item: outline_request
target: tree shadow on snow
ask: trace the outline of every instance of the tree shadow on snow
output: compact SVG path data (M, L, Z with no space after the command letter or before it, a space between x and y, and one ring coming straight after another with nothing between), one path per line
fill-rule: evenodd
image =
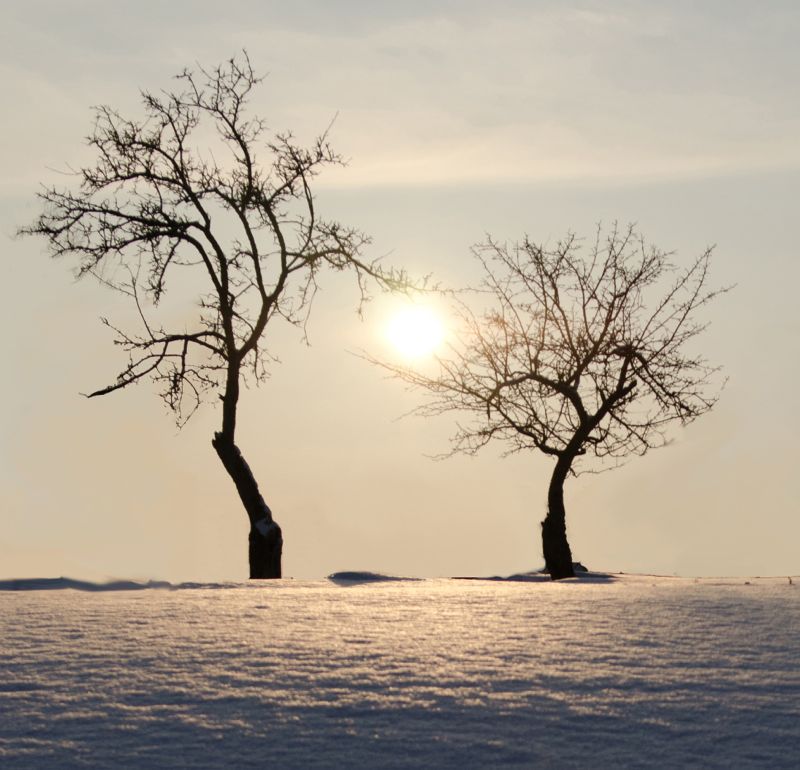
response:
M552 582L549 573L543 569L507 576L489 576L485 577L471 576L455 576L454 580L471 580L513 582ZM575 576L557 581L557 582L570 584L577 583L608 583L617 580L616 576L608 573L589 571L579 563L575 563Z

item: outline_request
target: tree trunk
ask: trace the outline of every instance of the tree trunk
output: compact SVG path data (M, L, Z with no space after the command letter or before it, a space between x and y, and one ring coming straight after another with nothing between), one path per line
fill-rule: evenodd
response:
M541 525L542 529L542 541L545 566L553 580L574 577L572 556L566 533L565 514L563 488L571 463L571 459L561 456L557 463L551 479L548 491L548 509L547 514Z
M273 520L272 513L262 496L251 470L235 443L226 439L222 433L218 432L211 441L227 472L233 480L250 521L249 544L250 579L260 579L281 578L282 533L278 524Z

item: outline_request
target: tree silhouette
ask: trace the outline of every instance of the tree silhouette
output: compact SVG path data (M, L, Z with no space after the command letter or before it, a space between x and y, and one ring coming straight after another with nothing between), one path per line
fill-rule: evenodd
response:
M705 328L697 313L724 289L707 288L711 248L682 271L670 264L668 253L646 245L631 227L622 232L615 227L605 237L599 228L595 242L587 249L572 235L550 248L526 240L511 246L490 239L472 249L484 269L482 283L472 296L461 294L454 311L458 328L434 375L372 359L394 375L425 392L427 399L417 411L425 416L455 411L472 419L458 425L450 452L474 453L496 438L507 444L509 453L535 448L556 461L548 488L546 517L542 523L542 544L546 568L554 580L573 576L573 559L567 538L563 487L569 476L578 472L578 461L590 456L614 467L626 457L666 444L669 423L687 424L713 407L719 394L718 371L693 349L694 340ZM476 311L473 306L488 297L490 307Z
M77 171L73 189L42 189L43 213L21 234L45 236L52 256L75 255L79 260L77 274L94 276L103 284L130 297L139 319L136 331L109 326L130 360L113 383L90 394L98 397L151 378L181 426L208 397L222 400L222 423L211 444L234 483L249 518L250 578L281 577L282 534L234 440L240 387L245 377L261 382L272 359L262 340L267 325L281 319L304 329L322 267L354 272L363 301L368 280L390 290L408 287L406 275L361 258L368 239L362 232L319 217L312 191L313 180L324 167L343 163L322 134L310 147L301 147L290 133L270 134L263 119L247 116L247 101L259 81L245 53L213 69L183 70L173 91L142 92L144 118L128 119L107 105L96 108L94 126L88 141L95 155L93 164ZM194 294L197 310L192 320L169 324L156 319L169 287Z

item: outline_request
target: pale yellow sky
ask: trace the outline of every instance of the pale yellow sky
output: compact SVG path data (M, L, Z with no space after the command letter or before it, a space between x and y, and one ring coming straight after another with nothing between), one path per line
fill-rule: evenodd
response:
M270 73L252 106L273 126L309 139L338 113L332 141L351 161L350 167L320 180L323 212L373 234L376 255L456 284L470 279L469 246L489 232L500 238L554 239L570 228L586 234L598 220L635 221L646 237L685 260L716 242L715 278L739 286L714 307L705 350L731 377L718 409L676 437L674 445L608 474L571 480L567 487L568 522L574 555L594 568L686 574L797 574L800 533L796 402L799 262L793 232L800 181L798 63L799 10L788 3L642 3L405 3L226 3L171 3L9 3L0 8L0 65L4 100L0 221L6 237L34 216L36 183L59 179L52 170L82 163L92 104L108 102L135 113L139 87L158 88L187 63L214 63L246 46L257 69ZM42 243L6 238L3 263L3 428L0 443L0 575L57 575L216 579L246 576L246 519L209 443L220 414L208 408L179 433L147 386L90 402L78 396L113 379L120 361L97 317L126 311L115 297L88 283L74 284L67 264L47 261ZM345 568L423 575L508 573L541 565L538 531L550 465L542 456L500 458L500 447L475 457L435 463L424 456L445 450L451 422L397 418L417 401L347 351L381 349L386 302L377 299L361 325L354 314L356 291L339 276L324 276L306 349L292 330L270 329L267 340L283 361L263 388L243 394L239 440L285 533L285 574L311 578Z

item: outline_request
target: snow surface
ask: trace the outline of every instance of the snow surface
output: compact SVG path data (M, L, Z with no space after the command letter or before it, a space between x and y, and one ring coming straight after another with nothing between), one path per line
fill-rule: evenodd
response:
M339 573L328 581L214 585L118 582L100 585L64 579L0 581L0 766L4 768L329 768L640 767L799 768L800 760L800 579L724 580L591 575L555 584L533 574L512 580L394 580L370 573Z

